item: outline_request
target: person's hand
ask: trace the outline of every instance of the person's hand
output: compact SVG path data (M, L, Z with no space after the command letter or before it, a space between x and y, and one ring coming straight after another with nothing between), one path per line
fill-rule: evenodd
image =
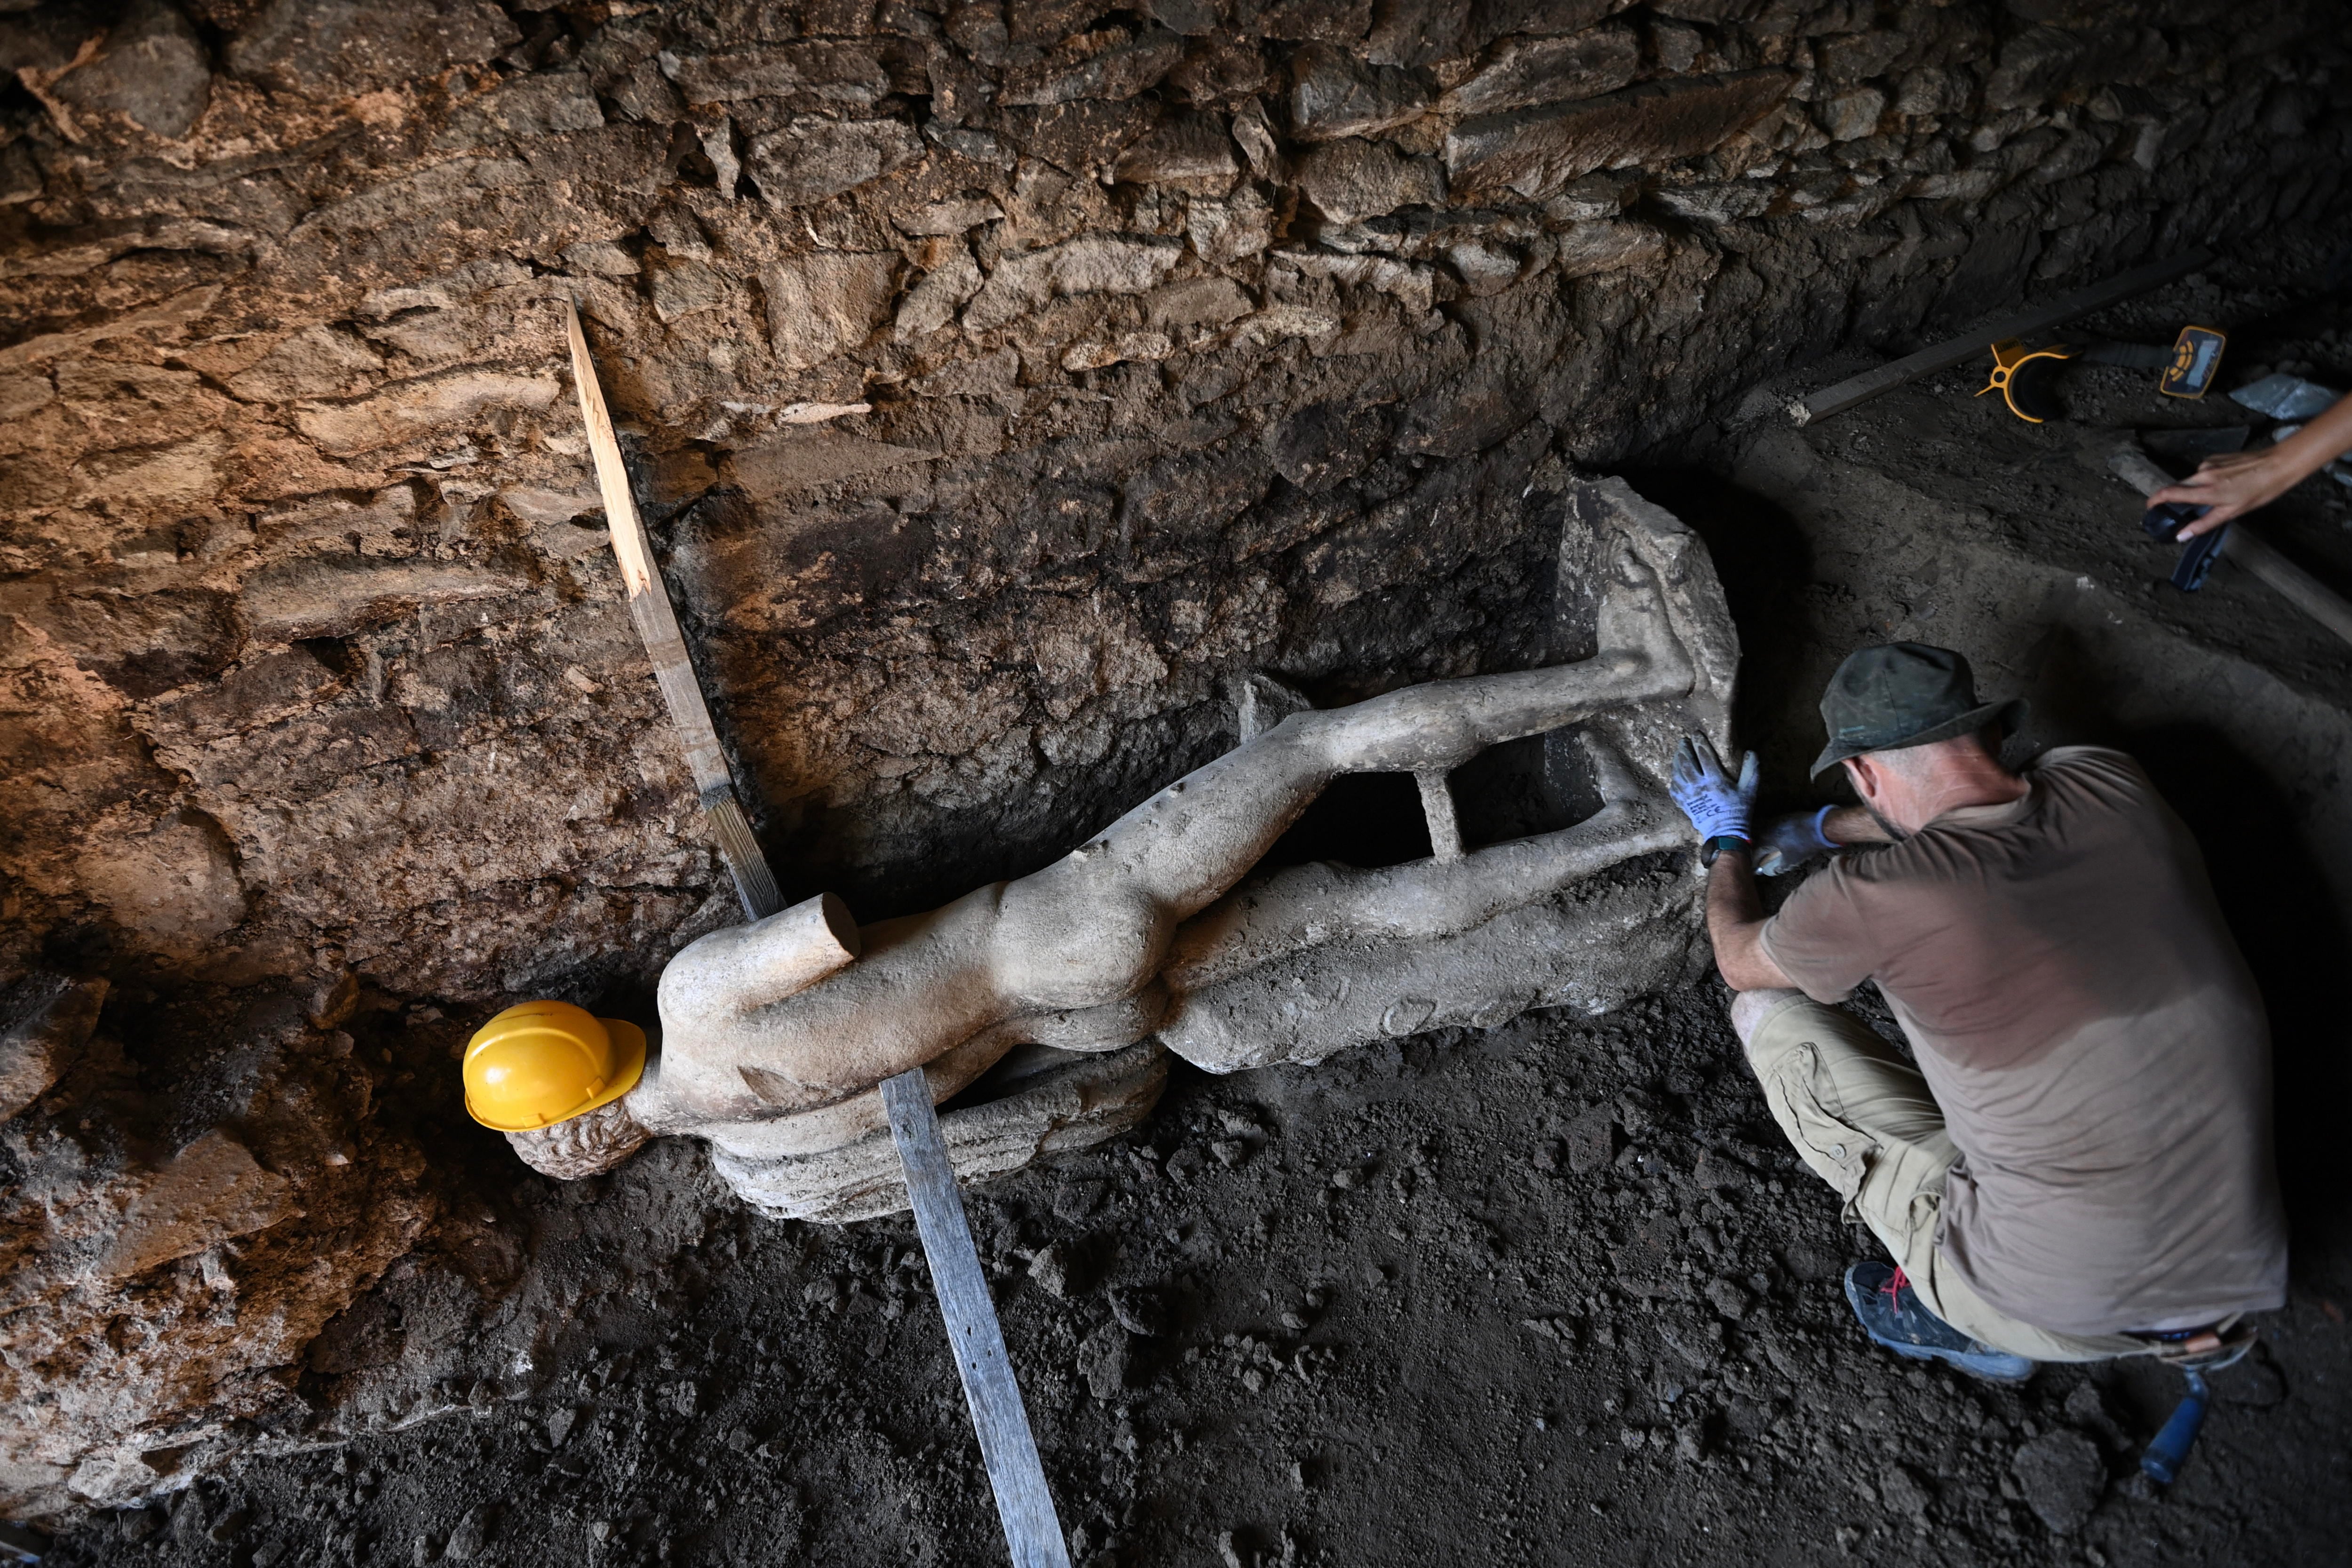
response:
M1721 837L1748 839L1759 781L1757 759L1752 752L1746 756L1735 780L1705 735L1686 735L1676 749L1670 788L1671 796L1690 820L1702 842Z
M2148 496L2148 505L2177 502L2212 509L2179 530L2179 538L2189 538L2210 531L2237 517L2267 504L2352 448L2352 395L2339 399L2285 439L2257 451L2217 455L2209 458L2189 478Z
M2283 495L2306 476L2294 465L2281 460L2279 446L2258 451L2221 454L2207 458L2194 474L2147 497L2150 508L2168 501L2207 507L2211 510L2180 527L2178 537L2184 540L2209 531Z
M1816 811L1780 816L1767 824L1754 841L1756 851L1754 868L1759 875L1776 876L1792 871L1841 847L1825 834L1827 819L1835 807L1824 805Z

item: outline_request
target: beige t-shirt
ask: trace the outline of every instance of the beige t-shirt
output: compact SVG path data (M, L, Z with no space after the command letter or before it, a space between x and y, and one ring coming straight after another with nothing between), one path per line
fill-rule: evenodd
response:
M2216 907L2196 844L2131 757L2101 748L2053 749L2026 772L2032 791L2012 804L1951 810L1901 844L1845 856L1804 883L1762 931L1763 950L1814 1000L1839 1002L1865 978L1875 979L1906 1032L1960 1153L1945 1189L1937 1241L1944 1257L1989 1301L2019 1320L2053 1331L2085 1334L2203 1322L2284 1303L2286 1231L2273 1163L2269 1037L2262 1001Z

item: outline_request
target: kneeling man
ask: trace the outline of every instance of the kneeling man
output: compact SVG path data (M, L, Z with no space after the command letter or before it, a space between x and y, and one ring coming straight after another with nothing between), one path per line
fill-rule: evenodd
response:
M1821 704L1830 740L1813 773L1843 764L1862 803L1752 834L1753 760L1735 780L1702 738L1684 742L1675 794L1707 846L1707 921L1720 973L1736 993L1732 1019L1775 1117L1802 1158L1879 1237L1897 1265L1858 1264L1846 1274L1847 1295L1871 1338L1904 1357L1943 1360L1983 1377L2022 1379L2035 1363L2155 1352L2193 1359L2244 1339L2242 1316L2284 1304L2286 1233L2272 1162L2270 1047L2262 1001L2216 907L2197 846L2133 759L2105 748L2060 747L2014 773L1999 762L1998 742L2021 704L1978 704L1967 659L1950 650L1901 643L1858 651L1841 666ZM1851 845L1766 919L1754 879L1759 848L1769 870ZM1913 1048L1916 1068L1838 1004L1865 980L1876 982Z

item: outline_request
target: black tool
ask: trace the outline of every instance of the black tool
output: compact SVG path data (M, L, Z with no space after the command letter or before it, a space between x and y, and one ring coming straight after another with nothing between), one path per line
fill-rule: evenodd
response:
M2169 578L2175 587L2191 593L2202 586L2221 555L2229 529L2227 525L2188 540ZM2203 516L2210 508L2179 502L2168 502L2147 509L2143 515L2142 528L2150 537L2168 543L2178 541L2180 528Z

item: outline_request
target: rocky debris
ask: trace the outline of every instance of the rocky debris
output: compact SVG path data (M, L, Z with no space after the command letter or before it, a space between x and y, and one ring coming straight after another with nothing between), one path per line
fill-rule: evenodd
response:
M96 1005L104 988L47 984L52 998L33 1027L10 1030L12 1082L37 1047L54 1085L0 1127L7 1163L5 1361L0 1394L19 1415L8 1430L0 1509L52 1510L66 1499L117 1501L143 1495L247 1446L258 1430L298 1431L308 1413L286 1374L326 1325L416 1241L434 1212L416 1144L371 1117L374 1074L358 1059L352 1036L310 1031L290 1005L231 1005L208 1025L247 1043L236 1052L132 1052ZM148 1010L135 1031L208 1029L202 1009Z
M2097 1446L2078 1431L2061 1427L2038 1436L2017 1449L2011 1466L2026 1501L2038 1519L2052 1531L2064 1535L2079 1530L2101 1500L2106 1486L2105 1462Z

